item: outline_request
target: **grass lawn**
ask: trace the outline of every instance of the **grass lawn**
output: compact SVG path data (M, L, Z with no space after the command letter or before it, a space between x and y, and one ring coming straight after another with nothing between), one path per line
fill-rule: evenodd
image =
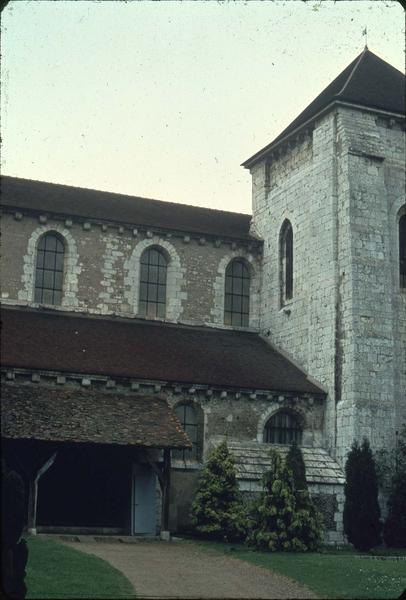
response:
M100 558L77 551L52 540L35 537L27 537L27 542L29 551L26 581L28 599L39 599L90 598L136 598L135 593L131 584L122 573Z
M339 551L335 554L331 551L316 553L268 553L251 550L244 545L194 541L201 546L208 549L218 551L253 564L281 573L305 585L312 590L321 598L348 599L375 599L379 598L392 599L397 599L406 588L406 560L384 560L359 557L356 552Z

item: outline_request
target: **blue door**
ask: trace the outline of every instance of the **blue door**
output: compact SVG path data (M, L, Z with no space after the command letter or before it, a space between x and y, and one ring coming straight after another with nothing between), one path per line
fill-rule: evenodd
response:
M156 535L156 475L148 465L139 464L133 467L132 511L132 534Z

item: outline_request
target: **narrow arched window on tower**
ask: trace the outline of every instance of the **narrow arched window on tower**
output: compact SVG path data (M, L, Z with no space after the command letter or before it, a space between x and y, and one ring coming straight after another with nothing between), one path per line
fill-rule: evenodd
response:
M225 325L248 327L249 323L249 307L250 285L250 276L248 268L242 259L236 258L229 263L226 269L225 275L224 322Z
M400 288L406 289L406 213L400 217L399 224L399 274Z
M285 220L282 226L280 234L280 275L281 297L281 306L285 305L293 296L293 232L291 224L288 220Z
M34 302L55 305L59 305L62 301L64 262L65 247L61 236L54 232L50 232L43 235L39 240L37 248L35 278Z
M167 261L162 251L159 248L153 247L144 251L141 257L140 266L140 282L139 305L139 313L144 316L152 318L164 318L166 314L166 291L167 269Z

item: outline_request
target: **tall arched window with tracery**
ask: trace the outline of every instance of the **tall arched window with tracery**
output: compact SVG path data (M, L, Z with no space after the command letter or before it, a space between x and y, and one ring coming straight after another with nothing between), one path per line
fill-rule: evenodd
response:
M406 212L399 218L399 280L400 288L406 289Z
M291 444L294 440L297 444L301 444L302 434L302 428L298 419L289 412L285 411L279 411L271 417L265 425L263 438L265 443L284 444Z
M62 303L63 285L65 245L62 237L57 232L50 232L41 236L37 245L35 278L34 297L35 302L52 305L59 305Z
M284 305L293 298L293 231L292 226L289 220L285 220L282 226L280 234L280 276L281 298L281 305Z
M168 262L162 250L156 247L152 247L145 250L141 256L140 265L139 311L139 314L151 318L164 318L166 315L166 294L167 268Z
M248 327L249 323L250 287L250 273L248 267L242 259L236 258L231 261L228 265L225 272L225 287L224 310L224 324L228 325Z

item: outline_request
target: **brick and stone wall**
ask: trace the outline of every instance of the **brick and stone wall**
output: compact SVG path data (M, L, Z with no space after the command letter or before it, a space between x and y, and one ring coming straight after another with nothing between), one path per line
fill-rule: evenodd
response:
M259 295L261 276L261 242L253 245L246 241L213 239L170 232L162 233L118 226L44 217L8 213L3 215L3 246L1 267L2 277L2 299L4 303L33 305L36 248L39 237L48 231L57 231L65 240L65 253L64 286L62 308L84 312L136 316L138 311L139 263L142 252L150 246L157 246L161 248L168 260L167 282L167 320L200 325L205 323L223 327L225 269L233 258L241 257L246 261L251 273L251 286L250 327L257 328L259 324Z

